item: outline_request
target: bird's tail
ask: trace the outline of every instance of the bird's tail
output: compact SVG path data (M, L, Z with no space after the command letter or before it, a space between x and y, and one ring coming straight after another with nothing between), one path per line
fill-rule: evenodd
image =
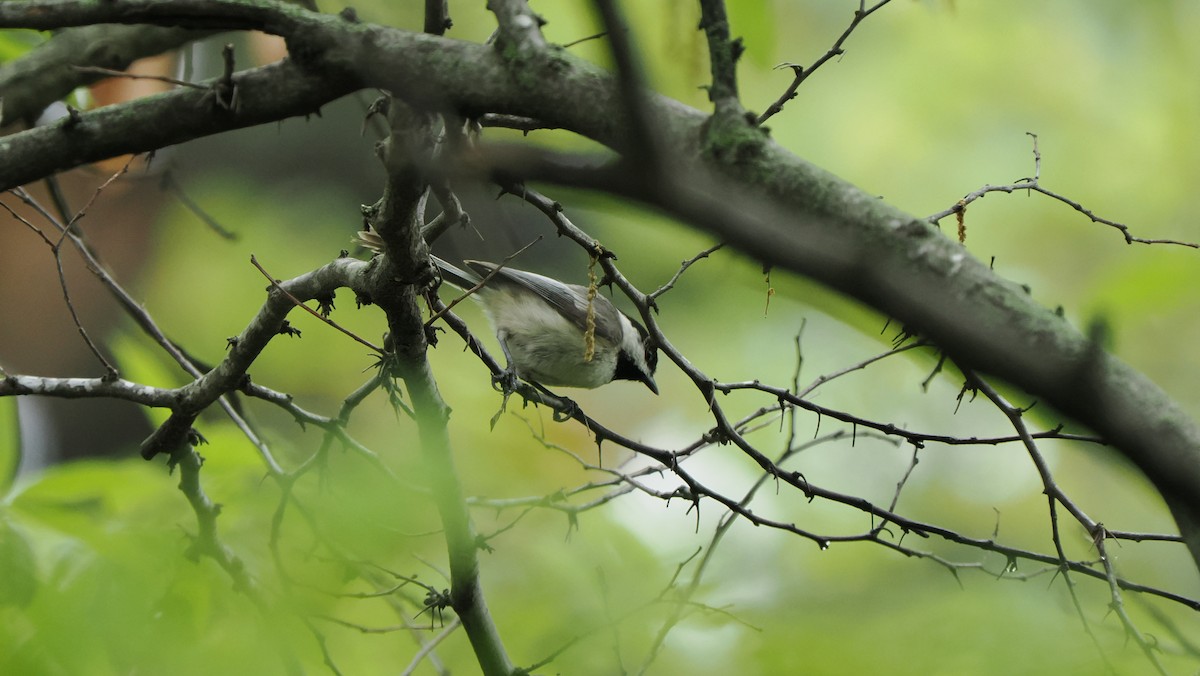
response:
M479 275L463 270L436 256L431 255L431 259L439 269L443 277L444 281L463 290L467 290L477 285L482 279Z
M456 287L466 290L475 286L483 279L478 275L472 272L465 271L436 256L431 255L431 259L440 271L445 281ZM383 250L383 239L369 226L367 230L359 231L352 241L370 250L375 254L380 254Z

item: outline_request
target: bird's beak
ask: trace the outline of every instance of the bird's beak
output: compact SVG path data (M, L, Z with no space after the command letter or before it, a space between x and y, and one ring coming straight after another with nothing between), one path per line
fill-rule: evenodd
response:
M648 374L643 374L643 378L640 380L656 395L660 394L658 388L652 376Z

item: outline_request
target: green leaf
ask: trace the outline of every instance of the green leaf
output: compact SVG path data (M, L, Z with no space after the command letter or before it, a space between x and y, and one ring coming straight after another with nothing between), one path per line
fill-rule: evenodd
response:
M186 512L186 504L181 504L172 490L165 490L162 469L139 460L113 461L92 460L75 462L51 467L33 481L22 485L21 490L10 499L10 506L32 525L46 527L61 535L77 538L102 550L114 542L108 528L127 519L155 515L154 523L165 525Z
M6 520L0 520L0 574L3 578L0 588L0 606L12 606L27 607L32 600L38 587L35 558L32 547L23 532L15 528Z

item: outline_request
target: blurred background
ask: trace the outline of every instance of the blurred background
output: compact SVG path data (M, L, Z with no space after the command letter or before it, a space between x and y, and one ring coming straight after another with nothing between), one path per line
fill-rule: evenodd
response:
M141 461L136 446L164 416L113 402L0 399L0 449L12 478L0 515L0 560L12 581L0 611L0 669L9 673L279 673L287 653L314 674L324 669L313 626L344 673L396 673L438 629L411 585L384 600L346 597L398 584L389 571L448 587L437 518L424 492L413 427L376 395L355 412L349 433L378 453L395 478L353 453L334 449L323 470L301 480L276 549L267 540L280 495L249 444L217 414L203 417L206 490L222 505L221 534L278 604L259 614L211 561L184 560L194 518L162 464ZM1200 242L1192 201L1200 174L1200 5L1194 2L895 0L871 16L768 126L780 145L920 217L948 208L968 191L1033 175L1031 132L1039 136L1042 184L1145 237ZM1061 578L1035 565L908 535L903 544L983 569L958 571L866 544L816 544L737 522L714 550L683 621L670 633L647 673L967 674L1148 672L1152 667L1110 611L1104 583L1077 579L1082 621ZM251 253L278 279L300 275L336 257L360 226L359 206L378 200L383 175L361 123L371 92L330 104L321 115L186 143L140 160L90 208L80 226L106 262L172 338L202 360L216 363L262 302L265 280L249 263ZM478 530L497 534L483 558L485 590L511 654L520 665L540 661L581 633L589 635L541 672L603 675L640 669L722 513L712 504L665 503L635 492L580 515L576 525L555 510L476 508ZM1194 344L1200 332L1200 252L1185 247L1127 245L1120 233L1043 196L993 193L968 208L966 249L1082 327L1101 319L1112 328L1112 349L1200 417ZM802 344L801 385L887 350L899 327L834 294L724 249L696 265L660 300L663 329L694 364L715 378L791 385ZM452 433L466 492L485 500L532 498L606 479L558 448L607 467L643 465L618 447L597 448L585 430L513 401L491 430L500 399L479 362L451 334L430 354L443 394L453 408ZM926 447L896 507L901 514L1007 544L1052 554L1045 496L1026 452L1012 445ZM97 377L104 372L82 344L67 312L51 253L23 224L0 217L0 366L12 374ZM946 370L922 388L937 359L926 350L887 360L816 390L819 404L924 432L979 437L1012 434L1001 415L983 401L957 400L962 381ZM792 81L784 62L807 64L822 56L851 21L858 0L731 1L732 32L746 40L739 75L744 106L762 112ZM586 281L588 259L533 208L486 185L461 187L473 228L450 233L434 250L445 258L500 259L543 234L517 265L575 282ZM715 242L654 213L591 194L546 188L572 221L617 252L623 273L646 292L666 282L684 261ZM304 337L276 339L250 372L256 382L292 394L303 408L329 416L370 374L371 354L309 316L292 313ZM1175 532L1155 491L1117 455L1097 445L1045 443L1056 478L1086 512L1112 529ZM664 361L658 398L633 382L567 393L598 420L634 439L677 450L696 440L713 424L702 399L682 375ZM653 84L662 93L706 110L707 57L696 2L624 3ZM912 449L860 434L814 445L786 465L820 485L888 505L912 461ZM71 253L65 275L82 322L130 379L168 388L187 381L118 309ZM1196 673L1200 622L1180 604L1125 595L1138 628L1155 637L1169 673ZM1197 599L1200 577L1181 545L1124 543L1110 548L1126 578ZM767 485L753 510L825 535L858 534L872 527L865 515ZM208 77L220 71L220 44L235 42L239 67L282 57L278 40L226 34L157 66ZM322 435L254 401L249 414L285 467L294 468L318 450ZM705 482L740 497L757 478L757 467L730 447L716 446L688 462ZM563 45L600 32L588 5L538 4L549 40ZM342 292L333 319L375 342L384 330L380 315ZM485 41L495 23L481 7L451 2L452 39ZM68 203L78 209L124 159L63 176ZM360 18L420 31L420 7L361 1ZM472 674L470 649L460 631L436 651L446 669ZM584 152L598 147L564 132L534 131L529 142ZM765 450L784 448L793 422L775 420L750 438ZM1084 531L1063 519L1064 543L1074 559L1096 558ZM798 414L794 430L804 440L851 429ZM76 96L97 105L142 93L115 82ZM732 418L748 415L773 400L742 394L721 400ZM607 64L603 39L569 47L574 55ZM16 58L32 33L0 33L6 58ZM462 313L480 336L492 339L480 312L465 306ZM1029 421L1041 430L1063 422L1036 408ZM358 629L398 626L402 614L420 628L368 634ZM487 129L484 139L521 139L520 132ZM369 582L351 561L380 565ZM650 476L646 484L670 490L670 477ZM227 240L206 219L236 234Z

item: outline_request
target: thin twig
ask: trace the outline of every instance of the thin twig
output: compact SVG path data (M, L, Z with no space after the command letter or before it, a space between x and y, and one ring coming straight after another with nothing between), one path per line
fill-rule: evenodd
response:
M163 172L160 184L162 188L171 192L180 203L222 238L231 241L238 240L238 234L225 227L206 211L185 192L180 184L174 178L173 173L169 170Z
M567 49L587 41L602 38L607 35L607 31L603 31L598 33L577 39L562 45L562 48Z
M534 118L512 115L489 113L478 118L479 125L485 128L490 127L514 129L526 132L545 129L558 129L557 125L550 124Z
M127 172L138 155L131 155L122 168L113 174L96 189L85 205L76 212L61 230L58 240L52 245L61 290L74 325L89 349L105 368L108 380L118 378L118 370L101 352L98 345L93 341L84 327L71 298L66 279L62 255L62 243L74 235L72 228L83 217L99 196L113 183Z
M77 66L73 65L69 67L76 72L93 74L137 80L145 80L158 81L183 87L187 87L206 91L210 87L166 76L133 73L94 66Z
M414 673L416 669L436 647L455 632L461 625L461 619L456 616L438 634L422 646L420 650L414 655L408 666L402 673L402 676L409 676Z
M1109 583L1110 597L1109 607L1119 618L1129 637L1133 638L1148 660L1162 676L1167 676L1168 673L1159 659L1155 648L1136 627L1126 609L1122 599L1121 588L1110 556L1107 551L1106 539L1101 532L1094 541L1104 569L1104 574Z
M481 289L513 259L543 239L540 235L532 241L506 257L476 284L445 306L434 313L426 320L425 325L429 326L449 312L457 305Z
M685 271L700 260L707 258L713 253L723 247L724 243L719 243L700 252L689 259L682 262L679 269L673 275L670 280L651 293L647 294L648 300L653 301L663 294L672 289L681 277Z
M798 64L788 63L779 64L775 69L786 68L792 68L794 75L793 81L781 96L766 109L756 120L756 125L762 125L771 117L780 112L788 101L796 97L796 93L800 85L818 69L831 59L844 53L843 45L852 33L868 16L887 4L891 0L881 0L868 9L865 5L865 0L860 0L859 5L850 24L827 52L810 66L806 68Z
M342 327L332 320L322 315L305 304L283 288L278 280L268 273L252 253L250 261L269 281L272 286L286 297L296 306L306 311L313 316L370 349L380 355L384 354L384 349L371 343L352 332Z
M1171 244L1200 250L1200 243L1168 239L1151 239L1134 236L1128 225L1096 215L1094 211L1085 207L1081 203L1055 192L1040 186L1041 155L1038 146L1038 136L1030 132L1025 132L1032 138L1035 169L1034 176L1006 185L985 185L978 189L967 194L949 208L926 217L928 221L936 225L943 219L951 215L956 215L960 220L960 230L962 229L961 220L968 206L990 193L997 192L1011 193L1022 190L1036 192L1067 205L1087 217L1094 223L1107 225L1121 232L1127 244Z
M202 373L194 361L177 345L166 336L151 316L114 278L79 234L72 231L66 236L83 258L89 269L117 301L123 309L147 335L167 353L191 377L200 378ZM219 406L255 447L273 476L281 475L283 471L268 447L255 432L231 402L228 396L222 395L218 400ZM66 225L56 220L53 215L22 188L10 191L36 211L61 233L66 232ZM47 243L52 244L42 232L34 228Z

